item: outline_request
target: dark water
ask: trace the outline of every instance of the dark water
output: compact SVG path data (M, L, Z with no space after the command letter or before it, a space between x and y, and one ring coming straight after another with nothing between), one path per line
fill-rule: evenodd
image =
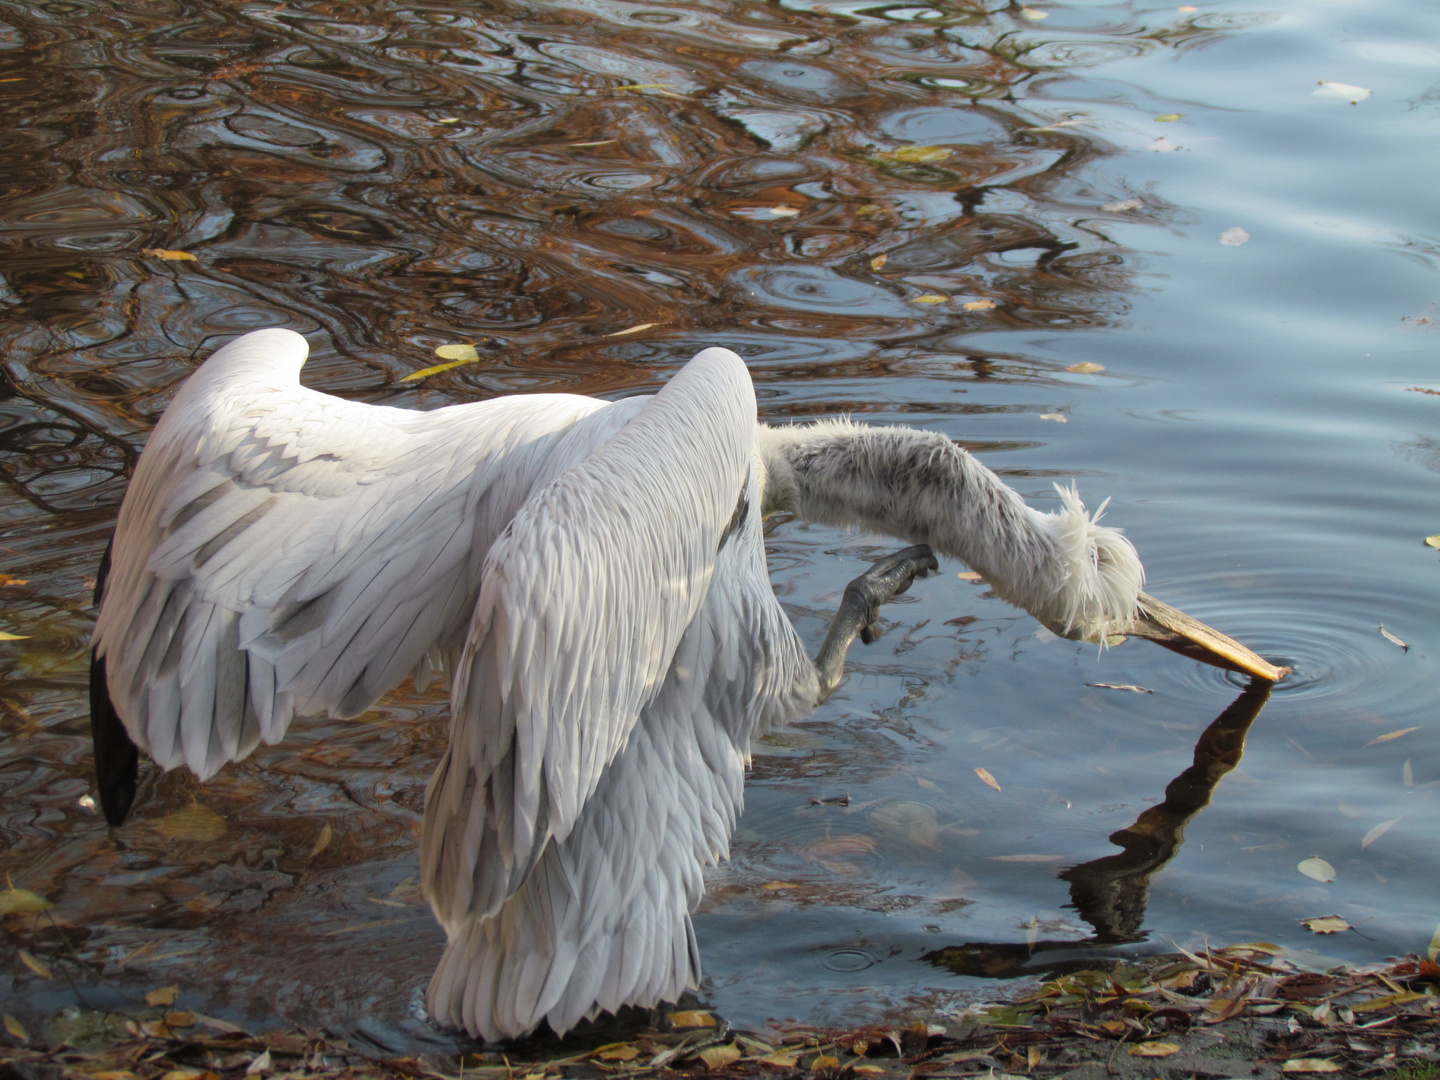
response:
M1440 523L1440 295L1434 144L1440 131L1440 20L1426 1L999 6L914 3L349 3L8 0L0 4L1 475L0 628L25 639L0 643L0 861L13 883L55 900L54 918L5 917L3 1008L34 1024L61 1007L179 982L189 1006L239 1019L360 1027L397 1046L421 1031L410 1012L442 942L415 885L419 802L444 738L444 693L400 693L358 723L312 722L202 788L180 774L146 781L138 816L114 835L79 803L89 787L85 678L92 578L138 446L195 360L242 330L287 325L310 339L309 385L364 400L425 408L517 391L562 390L617 396L652 388L702 346L723 343L750 361L766 419L849 413L948 432L1044 507L1070 476L1137 541L1155 593L1298 669L1266 699L1217 672L1138 642L1104 652L1055 639L948 568L888 610L888 635L854 654L848 684L819 714L761 745L734 849L697 918L712 1004L736 1022L853 1020L995 994L995 979L1077 958L1255 939L1354 962L1427 949L1440 917L1440 724L1436 720L1440 554L1421 543ZM770 538L775 586L811 644L876 541L786 522ZM422 382L397 383L452 342L480 342L482 361ZM1335 913L1363 932L1317 939L1296 920ZM19 946L77 979L42 981L19 965ZM1320 79L1374 91L1358 103L1321 93ZM1311 855L1334 865L1330 884L1297 871ZM69 948L109 984L79 974Z

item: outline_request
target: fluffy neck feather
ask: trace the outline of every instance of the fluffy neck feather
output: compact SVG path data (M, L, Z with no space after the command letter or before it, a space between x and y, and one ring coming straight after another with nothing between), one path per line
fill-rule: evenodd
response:
M1144 572L1134 548L1119 530L1096 524L1104 507L1088 515L1075 489L1058 487L1064 506L1049 514L1033 510L992 472L943 435L904 427L873 428L838 419L815 424L761 428L759 440L766 469L764 511L788 510L805 519L886 534L960 558L985 577L996 593L1030 612L1056 632L1087 639L1124 631L1133 617Z

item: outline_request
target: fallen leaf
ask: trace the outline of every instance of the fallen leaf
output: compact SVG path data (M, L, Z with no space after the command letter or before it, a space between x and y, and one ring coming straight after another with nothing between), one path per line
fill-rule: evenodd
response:
M1403 819L1402 815L1376 825L1366 833L1361 842L1361 849L1367 848Z
M1325 80L1318 80L1319 89L1312 92L1314 96L1343 100L1353 105L1369 97L1373 91L1369 89L1358 86Z
M18 635L8 632L0 631L0 640L12 641L15 640L24 640L28 639L29 635Z
M971 311L980 311L994 309L997 305L996 301L989 299L981 299L973 301L967 302L963 304L963 309Z
M1433 548L1440 549L1440 534L1425 537L1424 543Z
M50 980L54 978L49 965L22 948L18 950L19 957L23 964L42 979Z
M197 803L188 808L173 812L154 823L154 828L162 835L173 840L210 841L217 839L227 831L227 824L222 816Z
M1365 747L1371 746L1391 741L1397 739L1414 731L1419 730L1419 726L1396 730L1377 737L1366 744Z
M398 382L406 382L415 381L436 374L441 373L478 360L478 356L473 359L461 359L425 368L400 378Z
M148 992L145 996L146 1003L152 1007L167 1007L174 1004L178 996L178 984Z
M798 1063L798 1055L792 1052L784 1051L776 1051L758 1059L761 1064L779 1068L795 1068Z
M28 1043L28 1034L26 1030L19 1020L10 1014L3 1014L3 1026L6 1032L10 1034L15 1039L23 1043Z
M929 146L907 146L888 153L883 153L879 156L907 163L920 163L924 164L933 163L945 160L953 154L953 150L947 147Z
M0 573L0 586L23 585L28 584L28 579L21 579L13 577L8 574Z
M706 1011L698 1010L684 1010L671 1012L669 1018L673 1027L716 1027L716 1021L713 1015Z
M1327 1073L1343 1072L1345 1067L1330 1059L1298 1058L1286 1061L1282 1067L1282 1072Z
M0 915L41 913L55 906L48 899L28 890L9 887L0 891Z
M973 571L966 571L957 573L957 577L961 580L979 582L984 580L980 573Z
M803 887L799 883L778 881L773 881L763 884L762 889L766 891L776 891L796 889Z
M1177 8L1177 11L1181 13L1192 13L1199 10L1197 6L1191 5L1186 5Z
M1085 361L1067 366L1066 370L1070 372L1087 374L1100 372L1105 370L1105 366L1095 362Z
M153 248L142 249L142 254L170 261L196 261L198 257L185 251Z
M614 1044L601 1048L592 1055L602 1060L613 1061L630 1061L639 1056L639 1048L632 1044Z
M1102 205L1101 210L1108 212L1119 212L1140 209L1144 205L1142 200L1138 199L1130 199L1126 200L1113 202Z
M978 767L974 769L975 774L985 783L998 791L1002 790L1001 786L992 774L986 769L982 767Z
M1436 929L1428 946L1427 955L1431 962L1440 961L1440 923L1437 923Z
M1335 880L1336 872L1333 866L1326 861L1318 857L1311 857L1300 862L1297 867L1302 874L1315 880L1323 882L1329 882Z
M1181 1048L1178 1044L1157 1041L1136 1044L1130 1047L1128 1051L1129 1055L1140 1057L1165 1057L1179 1052Z
M1301 924L1317 934L1327 934L1343 932L1352 928L1347 921L1335 915L1323 917L1317 917L1301 920Z
M1220 244L1230 246L1237 246L1242 245L1250 240L1250 236L1247 231L1239 227L1234 227L1221 234Z
M1084 684L1089 687L1113 689L1118 690L1149 694L1155 692L1151 689L1142 687L1137 685L1131 684L1097 683Z
M948 300L948 297L936 294L924 294L916 297L910 298L909 302L915 303L932 304L942 303Z
M478 353L474 344L466 343L453 343L438 346L434 349L434 353L437 358L448 361L455 361L472 362L479 359Z
M1183 119L1184 114L1174 113L1160 114L1153 119L1157 122L1174 122Z
M1392 633L1381 623L1378 628L1380 632L1385 638L1408 652L1409 645L1397 636Z
M327 821L323 826L309 854L310 859L315 858L329 846L333 839L333 826Z
M656 323L645 323L632 326L625 329L613 332L603 336L608 337L615 337L628 335L641 332L659 325Z
M1048 18L1049 13L1041 10L1030 8L1021 8L1020 13L1023 18L1030 21L1040 21Z
M827 1070L838 1070L840 1066L840 1062L838 1058L827 1055L820 1055L812 1062L811 1069L812 1073L817 1073Z
M888 260L887 254L880 254L871 259L870 266L873 271L878 271L882 269Z
M697 1056L703 1061L708 1069L713 1070L721 1068L739 1059L742 1055L741 1049L732 1043L708 1047L698 1052Z
M1039 419L1046 420L1062 423L1068 423L1068 419L1063 413L1046 413L1044 414L1039 414Z
M198 1020L195 1013L185 1010L170 1010L165 1014L164 1019L165 1024L172 1029L190 1027L195 1025Z

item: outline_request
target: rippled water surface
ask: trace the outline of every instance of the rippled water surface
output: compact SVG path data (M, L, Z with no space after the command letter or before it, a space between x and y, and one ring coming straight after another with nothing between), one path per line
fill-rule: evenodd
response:
M54 899L53 917L5 916L3 1009L36 1024L59 1008L178 982L192 1007L250 1022L325 1023L400 1048L427 1037L411 1010L443 942L415 885L422 787L444 744L445 693L404 688L357 723L309 722L201 788L184 775L146 776L136 817L114 833L80 804L90 786L85 684L93 575L139 447L180 380L211 349L243 330L281 324L309 338L308 384L349 398L422 408L524 390L617 396L653 389L700 347L723 343L747 357L768 420L848 413L947 432L1043 507L1069 477L1137 541L1155 593L1298 670L1269 695L1141 642L1101 652L1052 637L949 566L886 610L887 636L853 652L848 682L818 714L760 745L733 851L696 918L711 1004L735 1022L858 1020L992 995L1001 980L1078 959L1214 941L1264 940L1352 962L1427 949L1440 917L1440 723L1436 723L1440 554L1421 542L1440 529L1440 226L1435 211L1435 140L1440 131L1440 20L1427 0L998 5L850 0L529 3L273 0L0 0L0 331L3 354L0 628L22 639L0 642L0 862L14 884ZM769 537L773 584L813 647L847 582L884 542L781 521ZM457 342L479 342L482 360L412 384L397 381ZM1335 913L1362 931L1318 940L1298 919ZM73 974L79 989L22 968L20 946ZM1296 870L1311 855L1334 865L1330 884Z

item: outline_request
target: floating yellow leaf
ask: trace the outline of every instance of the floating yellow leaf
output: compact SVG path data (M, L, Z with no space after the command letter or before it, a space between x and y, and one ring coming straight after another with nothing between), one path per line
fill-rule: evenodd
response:
M22 579L16 578L8 574L0 573L0 586L24 585L28 583L28 579Z
M52 903L44 897L28 890L9 887L0 891L0 915L41 913L53 907Z
M155 829L165 837L175 840L208 841L217 839L226 832L227 826L222 816L197 803L190 807L167 815L154 824Z
M478 357L474 359L467 359L457 360L425 368L405 376L397 381L402 382L414 381L474 362Z
M435 347L434 353L438 359L449 361L474 362L479 359L478 353L474 344L466 343L453 343Z
M775 891L797 889L802 887L800 884L792 882L776 881L771 881L762 886L762 889L768 891Z
M811 1066L812 1072L817 1073L828 1070L838 1070L840 1066L840 1062L838 1058L827 1055L822 1055L816 1057Z
M1425 537L1424 543L1433 548L1440 548L1440 534Z
M640 332L652 328L659 324L653 323L642 323L603 336L612 337L624 336Z
M945 296L937 294L924 294L919 296L911 298L909 302L927 304L935 304L942 303L950 299Z
M1086 361L1067 366L1066 370L1073 373L1082 373L1087 374L1100 372L1105 370L1105 366L1094 362Z
M733 1044L728 1044L708 1047L698 1052L697 1056L703 1061L708 1069L712 1070L721 1068L739 1059L742 1055L742 1050Z
M1437 923L1436 928L1428 947L1427 954L1428 958L1433 962L1440 961L1440 923Z
M1327 882L1333 881L1337 875L1333 866L1323 859L1316 857L1312 857L1304 860L1298 864L1299 871L1306 876L1318 881Z
M873 271L878 271L882 269L888 260L887 254L880 254L871 259L870 266Z
M196 261L197 257L187 252L178 250L151 248L142 249L142 254L170 261Z
M10 1034L15 1039L23 1043L28 1043L28 1034L26 1030L19 1020L10 1014L3 1014L3 1026L6 1032Z
M1184 114L1174 113L1160 114L1154 118L1156 122L1174 122L1183 119Z
M1319 89L1312 92L1315 96L1343 100L1353 105L1369 97L1373 91L1369 89L1354 85L1324 80L1318 80Z
M333 839L334 834L332 825L328 822L325 822L309 854L309 858L313 859L322 852L329 846Z
M1330 1059L1304 1058L1298 1058L1286 1061L1282 1067L1282 1072L1315 1073L1334 1073L1344 1071L1344 1066Z
M24 640L28 639L28 635L18 635L7 632L0 631L0 640Z
M973 571L966 571L957 573L957 577L961 580L977 582L983 581L983 577L980 573Z
M193 1026L197 1023L197 1016L192 1012L185 1010L169 1010L164 1017L164 1023L171 1028L183 1028Z
M1367 848L1403 819L1403 815L1381 823L1369 830L1362 839L1361 845L1362 849Z
M54 978L49 965L22 948L18 952L19 957L24 965L41 978L48 980Z
M938 162L948 159L955 151L946 147L913 145L899 148L894 151L882 154L879 156L907 163L920 163L925 164Z
M800 210L786 206L777 206L769 208L769 212L773 217L782 218L787 218L799 216Z
M1045 413L1039 415L1039 419L1062 423L1068 423L1068 418L1062 413Z
M1317 934L1326 934L1337 933L1351 929L1351 924L1337 916L1333 915L1324 917L1318 917L1301 920L1301 924Z
M1020 15L1025 19L1029 21L1040 21L1048 18L1049 13L1041 10L1030 8L1021 8Z
M1179 1052L1181 1048L1178 1044L1156 1041L1136 1044L1130 1047L1128 1052L1131 1056L1144 1057L1165 1057Z
M173 1005L177 999L179 990L178 985L173 985L148 992L145 996L146 1003L152 1007L167 1007Z
M1414 731L1419 730L1419 726L1413 726L1404 729L1400 729L1384 734L1373 739L1364 745L1367 747L1391 741L1397 739Z
M1002 790L1001 786L992 774L986 769L982 767L978 767L974 769L975 774L985 783L998 791Z
M668 1017L674 1027L716 1027L716 1021L713 1015L708 1012L699 1010L684 1010L671 1012Z
M996 301L989 299L981 299L973 301L967 302L963 305L964 310L975 311L990 310L997 306Z

